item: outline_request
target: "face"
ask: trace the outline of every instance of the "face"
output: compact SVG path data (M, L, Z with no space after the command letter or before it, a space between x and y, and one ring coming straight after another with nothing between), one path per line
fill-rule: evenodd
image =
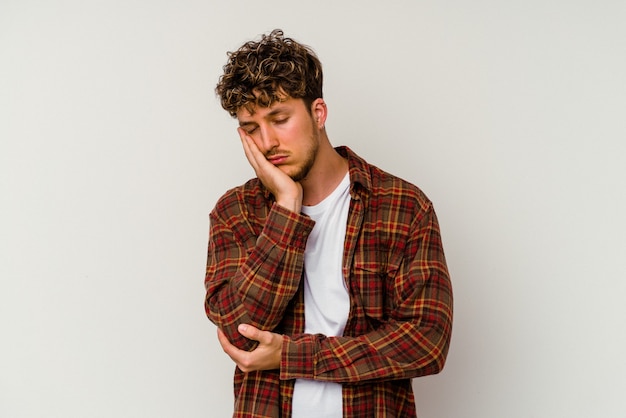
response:
M320 131L311 114L302 99L289 98L284 101L276 103L267 108L255 107L252 113L242 107L237 113L237 117L240 127L252 138L259 149L269 161L291 177L294 181L301 181L306 177L315 162L320 142ZM318 99L311 105L314 113L317 104L322 100Z

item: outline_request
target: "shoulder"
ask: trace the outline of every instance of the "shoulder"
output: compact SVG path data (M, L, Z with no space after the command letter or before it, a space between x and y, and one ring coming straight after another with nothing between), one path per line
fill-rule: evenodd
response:
M432 202L420 188L414 184L389 172L369 163L349 149L344 147L341 152L349 159L351 181L353 185L353 190L368 200L370 207L380 206L387 210L394 208L408 212L421 213L429 211L432 207Z
M418 186L395 175L389 173L377 167L372 166L372 187L368 207L376 219L382 217L387 219L398 227L403 224L410 229L419 224L426 222L433 217L434 211L432 203L426 195Z
M412 183L375 166L371 166L372 180L372 197L386 197L392 199L403 201L411 201L422 209L426 209L432 205L430 200L426 195L419 187Z

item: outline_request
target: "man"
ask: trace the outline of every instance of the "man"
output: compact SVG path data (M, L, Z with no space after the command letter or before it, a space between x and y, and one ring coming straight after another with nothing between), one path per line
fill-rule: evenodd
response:
M239 123L238 132L246 156L258 177L222 195L211 214L206 279L206 313L217 326L220 345L237 365L234 379L235 417L416 417L411 378L440 372L448 351L452 322L452 293L436 216L431 203L418 188L365 162L347 147L332 147L324 127L328 112L322 93L322 67L313 51L275 30L258 41L248 42L230 54L216 90L223 106Z

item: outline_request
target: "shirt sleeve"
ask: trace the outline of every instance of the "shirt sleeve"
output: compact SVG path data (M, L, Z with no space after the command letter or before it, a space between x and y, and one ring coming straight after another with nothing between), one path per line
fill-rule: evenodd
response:
M450 341L452 324L452 289L446 264L436 216L431 206L429 211L412 226L410 237L404 250L404 257L391 286L393 290L386 298L388 313L378 327L361 335L333 337L318 335L302 334L284 338L281 366L281 379L303 378L344 383L361 383L371 381L409 378L438 373L443 368Z
M243 211L234 211L235 215L214 210L211 214L211 221L205 282L206 292L205 307L208 318L225 332L231 343L242 349L251 350L256 346L256 342L247 339L237 332L237 326L243 322L264 330L273 330L281 321L286 307L298 289L302 274L304 250L307 238L315 222L303 215L292 212L274 203L268 215L262 230L251 249L237 237L252 234L251 227L241 214Z

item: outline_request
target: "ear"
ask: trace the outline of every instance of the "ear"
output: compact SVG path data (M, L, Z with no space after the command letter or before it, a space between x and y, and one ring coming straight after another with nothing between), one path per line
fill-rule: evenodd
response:
M328 113L327 107L325 102L321 97L312 102L311 107L311 114L316 125L318 129L324 129L325 123Z

